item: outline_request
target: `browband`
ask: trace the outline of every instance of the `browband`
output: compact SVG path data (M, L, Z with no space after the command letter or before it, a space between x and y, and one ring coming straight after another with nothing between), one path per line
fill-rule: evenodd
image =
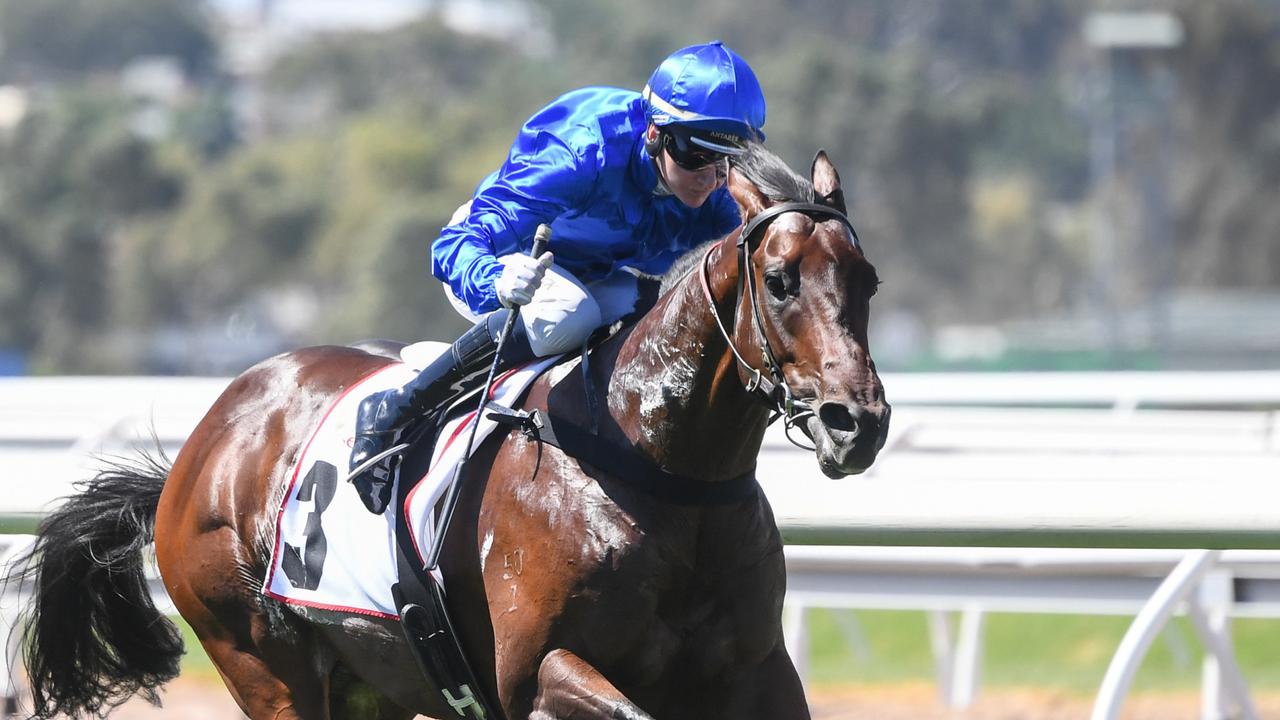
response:
M765 209L750 220L743 227L737 243L740 247L745 245L749 247L754 234L761 228L778 215L790 212L797 212L812 216L819 216L823 220L833 219L840 220L849 230L853 238L854 246L861 250L860 242L856 231L848 216L831 207L815 203L793 202L786 202Z

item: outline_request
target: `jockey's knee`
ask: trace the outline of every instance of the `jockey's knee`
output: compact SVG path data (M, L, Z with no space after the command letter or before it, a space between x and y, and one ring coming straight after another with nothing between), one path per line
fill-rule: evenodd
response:
M589 290L574 276L555 264L547 272L541 287L535 295L532 302L521 309L521 318L527 333L531 349L537 356L547 356L576 350L602 322L601 308Z
M556 313L549 317L531 313L524 319L530 346L534 353L539 356L545 356L567 352L577 349L601 323L600 309L592 301L579 305L573 312L563 313Z

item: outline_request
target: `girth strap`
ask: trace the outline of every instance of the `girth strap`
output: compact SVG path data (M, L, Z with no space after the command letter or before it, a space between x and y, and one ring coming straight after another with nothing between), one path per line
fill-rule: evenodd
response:
M459 716L465 720L504 720L501 708L485 691L471 665L448 613L444 590L425 568L409 529L406 506L413 482L396 482L395 515L395 541L398 582L390 588L400 616L401 628L421 672ZM415 456L407 459L398 471L402 481L409 477L420 477L420 473L430 461L435 436L441 425L437 421L417 430L418 436L428 438L427 442L410 450ZM435 542L444 543L444 537L437 537ZM406 465L413 465L413 471L406 471Z

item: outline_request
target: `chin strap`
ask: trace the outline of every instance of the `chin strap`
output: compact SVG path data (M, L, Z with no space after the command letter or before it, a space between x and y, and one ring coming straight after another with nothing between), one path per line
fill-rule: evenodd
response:
M658 181L653 190L652 194L657 197L667 197L674 196L662 172L660 165L656 160L652 160L654 170L657 176Z

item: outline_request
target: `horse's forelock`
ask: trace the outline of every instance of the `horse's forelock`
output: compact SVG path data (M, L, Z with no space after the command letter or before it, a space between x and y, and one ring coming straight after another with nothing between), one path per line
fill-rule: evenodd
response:
M763 144L751 143L743 154L730 159L734 169L759 189L766 197L775 202L814 202L815 195L812 183L795 172L776 155L767 149Z

